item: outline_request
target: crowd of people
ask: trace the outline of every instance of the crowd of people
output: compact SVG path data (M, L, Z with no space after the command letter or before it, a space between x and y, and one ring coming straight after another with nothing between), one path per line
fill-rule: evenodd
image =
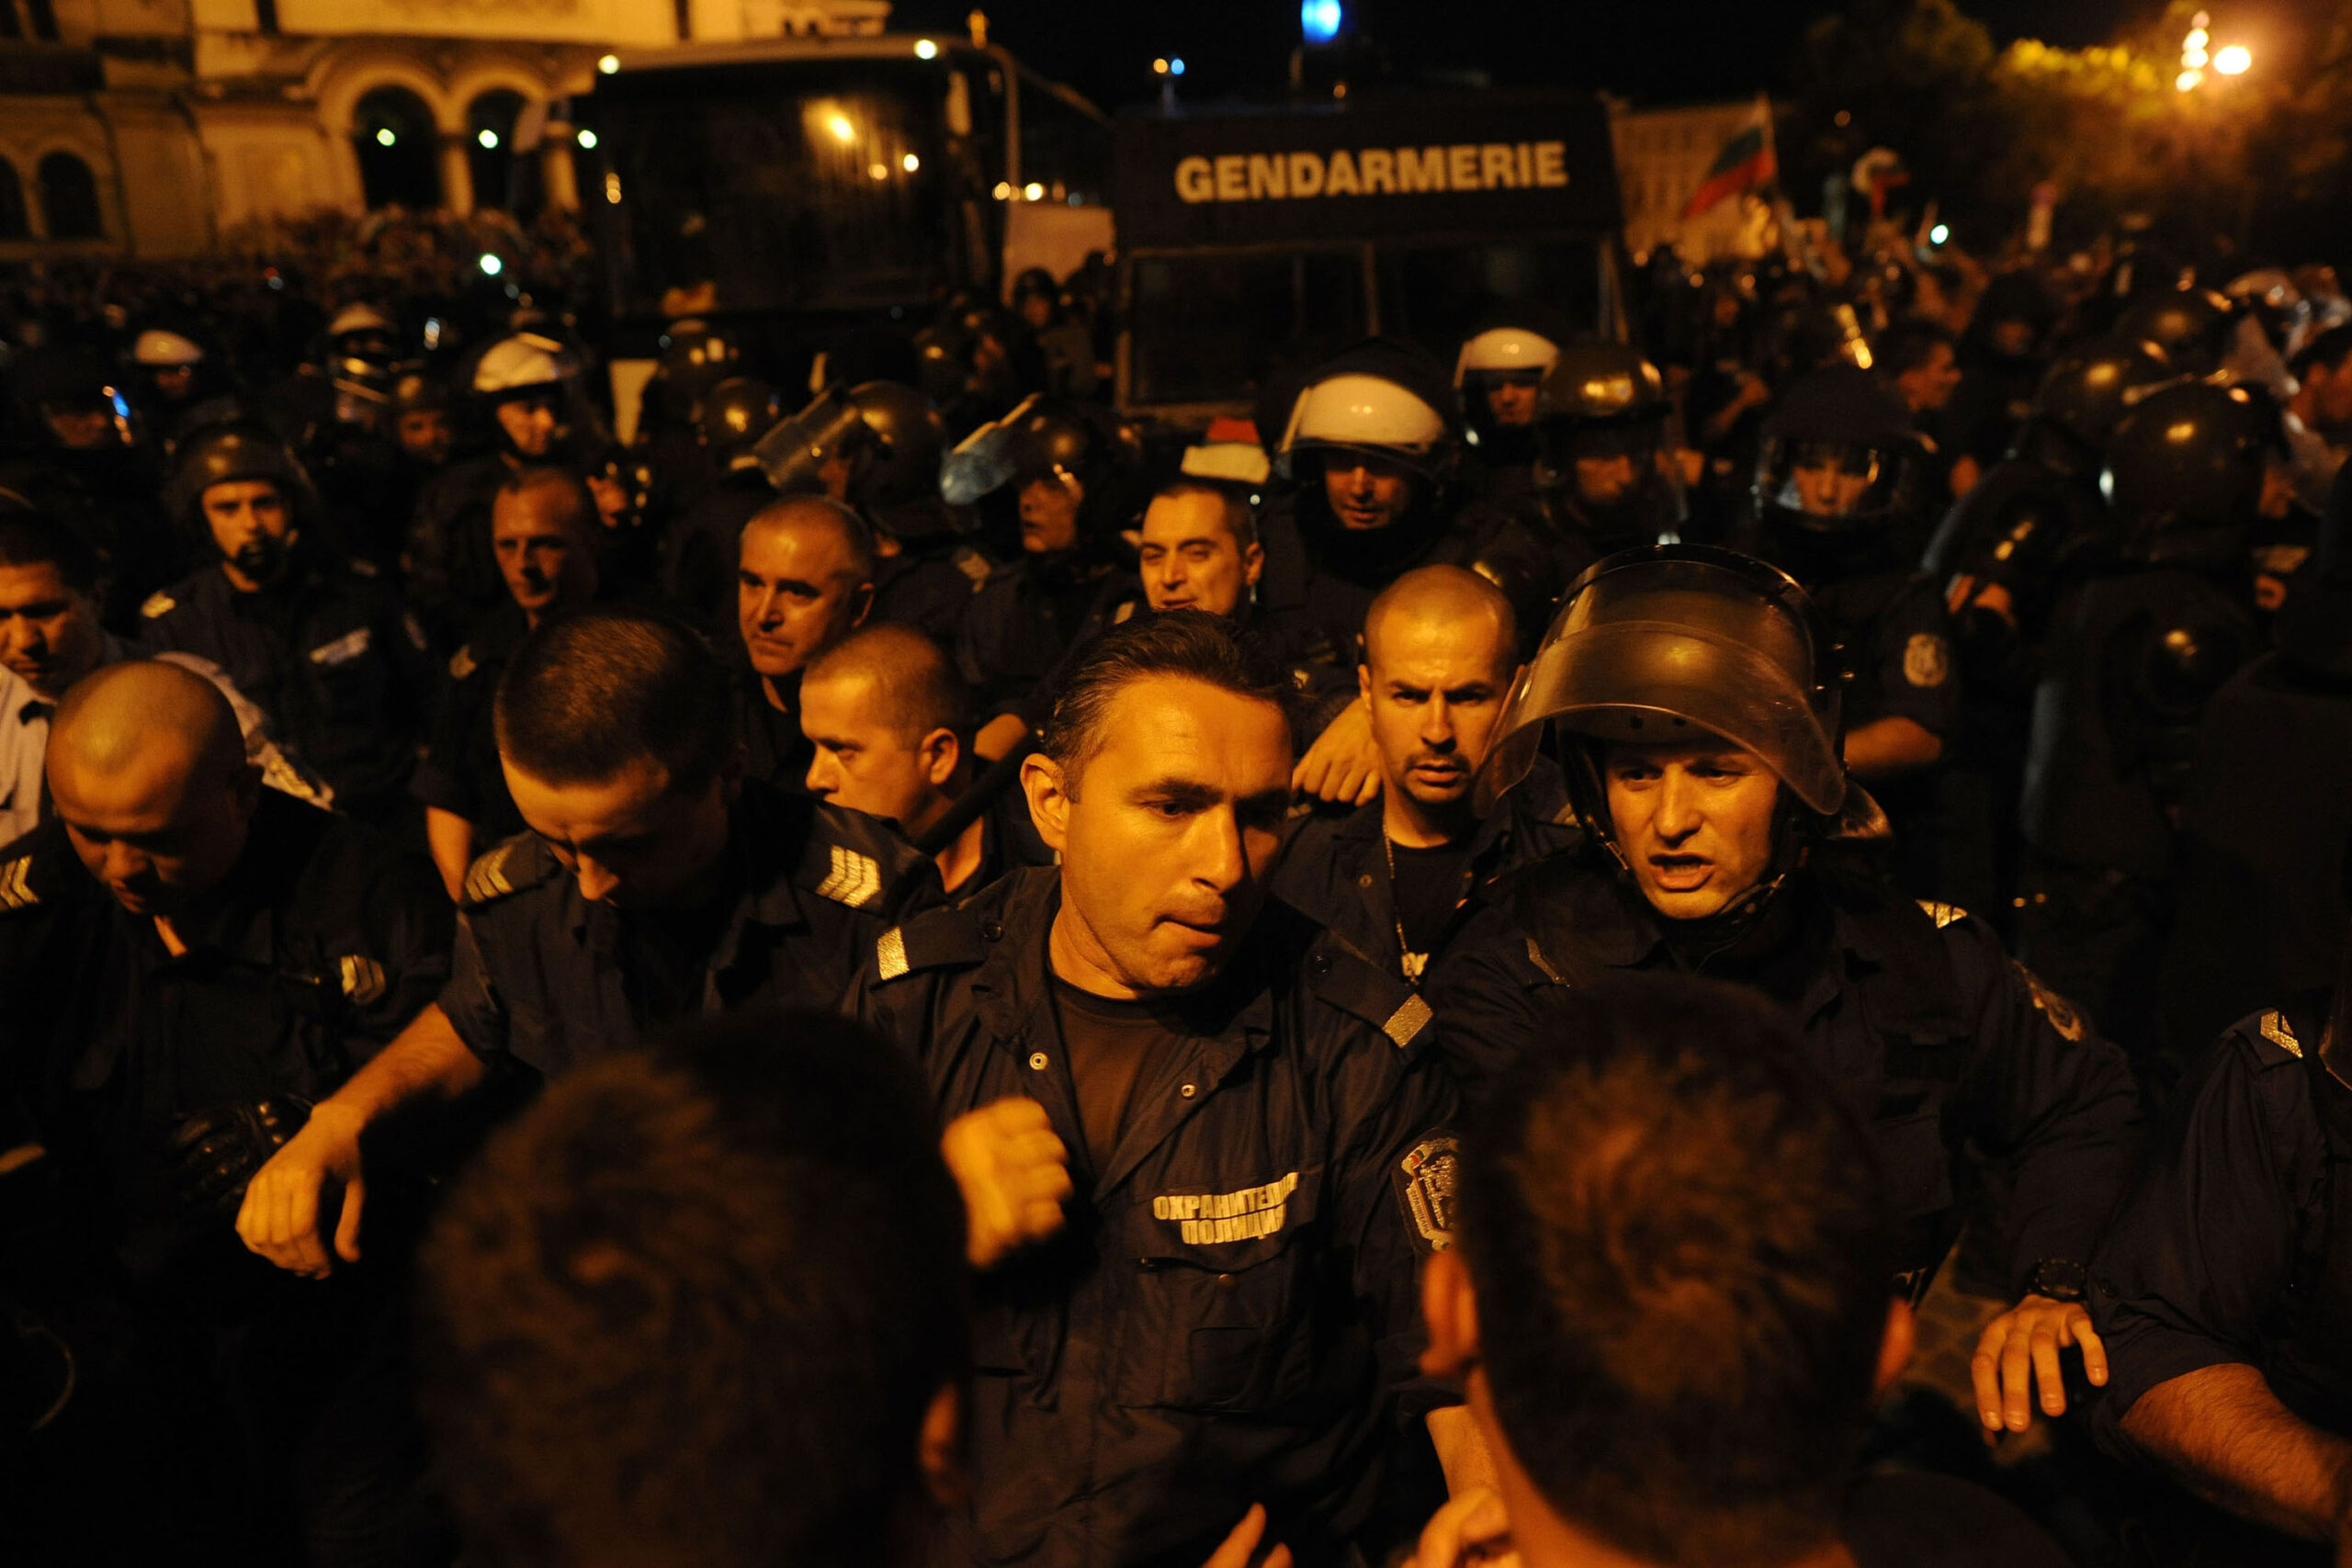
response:
M1203 432L1141 426L1113 410L1103 274L1044 275L789 366L727 321L673 320L632 404L562 235L530 277L492 286L438 265L431 232L393 230L360 266L18 278L0 390L0 1553L12 1561L347 1564L1361 1565L2275 1564L2352 1551L2352 307L2324 267L2249 273L2217 289L2145 244L2064 266L1936 255L1645 267L1632 344L1577 332L1547 301L1504 302L1448 352L1374 339L1278 369ZM1922 1413L1914 1350L1958 1323L1965 1371Z

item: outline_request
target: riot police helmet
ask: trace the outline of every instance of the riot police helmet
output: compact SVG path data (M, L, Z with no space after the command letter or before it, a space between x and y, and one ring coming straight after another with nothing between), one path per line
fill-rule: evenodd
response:
M2109 444L2101 485L2119 525L2119 545L2126 557L2144 563L2226 568L2244 560L2247 531L2257 518L2266 468L2279 440L2278 412L2259 389L2187 379L2149 391L2118 423Z
M1671 406L1660 372L1635 348L1620 344L1587 343L1566 346L1539 384L1535 413L1537 447L1533 476L1538 490L1558 502L1572 521L1607 533L1618 523L1656 535L1681 519L1679 489L1660 466L1659 457Z
M1853 802L1841 754L1842 708L1835 647L1809 597L1791 577L1760 560L1718 547L1678 544L1634 548L1608 557L1579 577L1510 698L1481 785L1481 801L1491 801L1526 774L1551 728L1601 743L1657 744L1719 738L1756 754L1807 811L1820 818L1838 818ZM1598 813L1598 795L1584 789L1578 809Z
M2109 439L2136 396L2174 375L2163 350L2153 342L2119 335L2091 339L2070 347L2048 368L2035 395L2028 425L2020 432L2018 452L2068 475L2095 475Z
M1533 394L1571 336L1565 323L1554 321L1550 313L1524 308L1491 316L1463 342L1457 353L1453 383L1467 441L1482 447L1511 443L1515 435L1521 444L1533 419ZM1514 417L1509 417L1512 405L1501 401L1508 393L1518 409Z
M1914 503L1920 449L1904 400L1877 377L1852 364L1832 363L1794 381L1763 425L1754 491L1759 518L1818 535L1849 536L1875 534L1907 512Z
M2219 369L2229 354L2235 333L2236 308L2229 298L2212 289L2190 286L2147 293L2131 301L2116 321L2116 335L2154 343L2177 372L2192 376L2207 376Z
M159 327L150 327L140 332L134 339L129 357L133 366L150 372L191 369L209 358L204 346L187 332Z
M780 395L775 387L753 377L730 377L716 384L704 398L697 435L715 464L726 471L757 466L755 445L783 419Z
M399 356L399 328L386 312L364 301L345 305L331 318L323 333L328 358L365 357L389 366Z
M939 482L942 498L953 505L968 505L992 495L1017 495L1031 483L1046 479L1075 486L1080 495L1080 536L1099 539L1105 527L1132 509L1128 485L1141 461L1141 440L1134 427L1105 408L1071 400L1053 400L1032 394L1001 420L978 428L942 461Z
M720 383L741 373L742 347L733 335L699 321L691 319L673 322L665 335L651 384L652 410L660 418L676 427L692 428L699 426L705 398Z
M1444 409L1450 400L1442 370L1423 354L1404 344L1376 339L1356 345L1317 367L1294 399L1274 457L1286 476L1304 480L1310 466L1327 466L1334 457L1378 459L1398 466L1435 490L1450 480L1458 449L1457 430Z
M843 501L866 510L901 506L936 491L945 432L940 415L920 390L900 382L876 380L828 390L760 440L756 455L772 486L783 493L827 493L827 469L838 464Z
M240 418L198 429L178 444L174 467L163 492L168 513L204 536L207 525L202 515L203 496L212 486L243 480L265 480L276 486L298 525L318 514L318 498L308 473L292 450L273 428L256 419Z
M478 359L469 380L473 391L490 402L558 395L564 382L567 371L560 355L561 345L537 334L518 333L492 343Z

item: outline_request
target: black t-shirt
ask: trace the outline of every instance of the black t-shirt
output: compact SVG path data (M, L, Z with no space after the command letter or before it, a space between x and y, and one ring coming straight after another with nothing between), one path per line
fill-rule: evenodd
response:
M1153 1001L1112 999L1090 994L1056 977L1053 982L1053 995L1089 1151L1096 1166L1107 1161L1115 1147L1134 1088L1151 1059L1180 1038L1180 1032Z
M1393 898L1404 942L1408 979L1418 972L1411 957L1426 958L1441 943L1459 905L1463 891L1464 874L1470 853L1467 844L1451 844L1424 848L1410 848L1391 842L1387 848L1394 865Z
M1859 1568L2071 1568L2068 1556L2020 1510L1988 1490L1953 1477L1924 1472L1865 1475L1849 1491L1841 1534Z

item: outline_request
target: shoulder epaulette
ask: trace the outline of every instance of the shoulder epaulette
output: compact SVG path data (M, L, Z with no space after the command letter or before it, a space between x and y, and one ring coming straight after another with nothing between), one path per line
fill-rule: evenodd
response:
M1928 900L1917 900L1919 908L1929 917L1939 930L1968 918L1968 911L1955 905Z
M2271 1009L2259 1015L2257 1029L2261 1038L2299 1060L2303 1055L2302 1046L2290 1021L2282 1011Z
M490 904L546 882L554 864L552 856L545 853L535 835L525 833L510 839L474 860L462 885L460 903L469 908Z
M160 590L150 594L141 604L140 613L143 618L157 618L169 613L176 607L176 601L168 593Z
M35 854L27 852L0 863L0 913L12 913L37 906L40 901L40 895L31 883Z
M987 955L988 942L978 916L965 908L932 908L885 932L876 942L875 958L877 981L886 983L922 970L975 965Z
M882 910L908 875L925 860L888 821L864 813L820 804L814 811L793 882L822 897L862 910Z
M1407 1049L1420 1042L1434 1015L1419 994L1399 977L1392 976L1333 934L1326 931L1316 942L1306 960L1310 988L1317 998L1378 1029L1396 1048Z

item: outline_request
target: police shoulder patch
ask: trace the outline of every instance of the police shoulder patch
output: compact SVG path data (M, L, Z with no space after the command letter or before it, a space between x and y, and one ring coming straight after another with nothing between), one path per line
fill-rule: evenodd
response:
M176 607L176 601L165 592L158 591L150 594L141 604L140 613L143 618L157 618L169 613Z
M1921 632L1912 635L1906 643L1904 655L1904 675L1910 685L1922 688L1940 687L1948 680L1951 672L1951 650L1947 639L1937 633Z
M15 912L36 907L41 900L32 883L34 854L28 852L0 863L0 913Z
M853 908L877 912L888 907L905 884L906 876L920 870L925 860L888 821L861 813L820 804L815 807L792 881L818 896Z
M1451 1247L1453 1224L1453 1197L1458 1145L1454 1137L1442 1134L1419 1141L1398 1163L1395 1175L1396 1190L1406 1219L1420 1245L1430 1252L1445 1251Z
M510 839L477 858L469 868L461 889L460 904L469 908L488 905L546 882L553 864L552 857L543 852L534 835L525 833Z
M1937 928L1940 930L1968 918L1968 911L1959 906L1929 900L1918 900L1918 906L1934 922Z

